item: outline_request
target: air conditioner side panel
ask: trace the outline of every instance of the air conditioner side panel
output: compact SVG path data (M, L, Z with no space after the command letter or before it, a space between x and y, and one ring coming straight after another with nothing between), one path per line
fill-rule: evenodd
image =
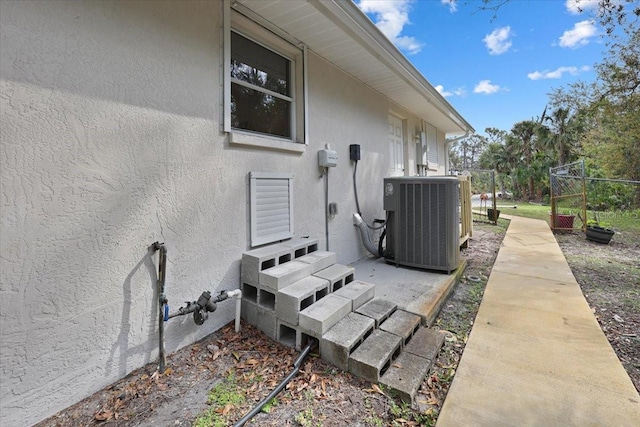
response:
M388 180L392 180L394 189L394 210L387 225L387 258L399 264L427 269L441 270L449 272L457 268L459 261L459 237L458 182L456 178L434 177L422 177L418 178L393 178L385 179L385 187Z

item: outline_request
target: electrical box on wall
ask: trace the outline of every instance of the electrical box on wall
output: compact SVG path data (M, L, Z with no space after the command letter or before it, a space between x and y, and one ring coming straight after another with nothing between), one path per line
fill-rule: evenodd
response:
M350 152L350 160L355 161L359 161L361 158L360 149L360 145L358 144L352 144L349 146Z
M318 153L318 161L320 167L333 167L337 166L337 161L338 159L336 151L329 149L321 149Z

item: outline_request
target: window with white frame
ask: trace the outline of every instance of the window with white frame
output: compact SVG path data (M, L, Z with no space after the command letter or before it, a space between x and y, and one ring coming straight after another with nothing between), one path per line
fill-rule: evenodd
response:
M230 133L232 142L283 149L305 142L304 97L304 50L264 28L240 13L232 9L227 9L229 19L225 19L225 105L224 130Z

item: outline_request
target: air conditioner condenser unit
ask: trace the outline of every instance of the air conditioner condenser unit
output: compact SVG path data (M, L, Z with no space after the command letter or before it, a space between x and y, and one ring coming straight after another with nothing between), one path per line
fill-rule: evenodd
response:
M455 177L434 176L436 177L396 177L384 179L384 209L387 213L385 260L393 263L426 269L445 271L449 273L457 268L459 263L460 216L459 209L459 180Z

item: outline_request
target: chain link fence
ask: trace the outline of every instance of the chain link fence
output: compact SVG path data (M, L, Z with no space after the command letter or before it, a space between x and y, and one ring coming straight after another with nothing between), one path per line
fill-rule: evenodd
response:
M577 229L585 231L586 225L586 193L584 160L556 167L550 169L550 189L551 195L550 199L551 203L550 224L552 230L563 230L567 231Z
M597 223L603 227L617 229L628 229L630 228L640 230L640 181L621 180L617 179L591 178L586 178L587 206L587 223Z
M551 209L550 222L552 230L586 230L587 225L599 225L607 228L636 229L640 230L640 181L586 177L585 172L584 161L579 161L550 169L551 197Z

